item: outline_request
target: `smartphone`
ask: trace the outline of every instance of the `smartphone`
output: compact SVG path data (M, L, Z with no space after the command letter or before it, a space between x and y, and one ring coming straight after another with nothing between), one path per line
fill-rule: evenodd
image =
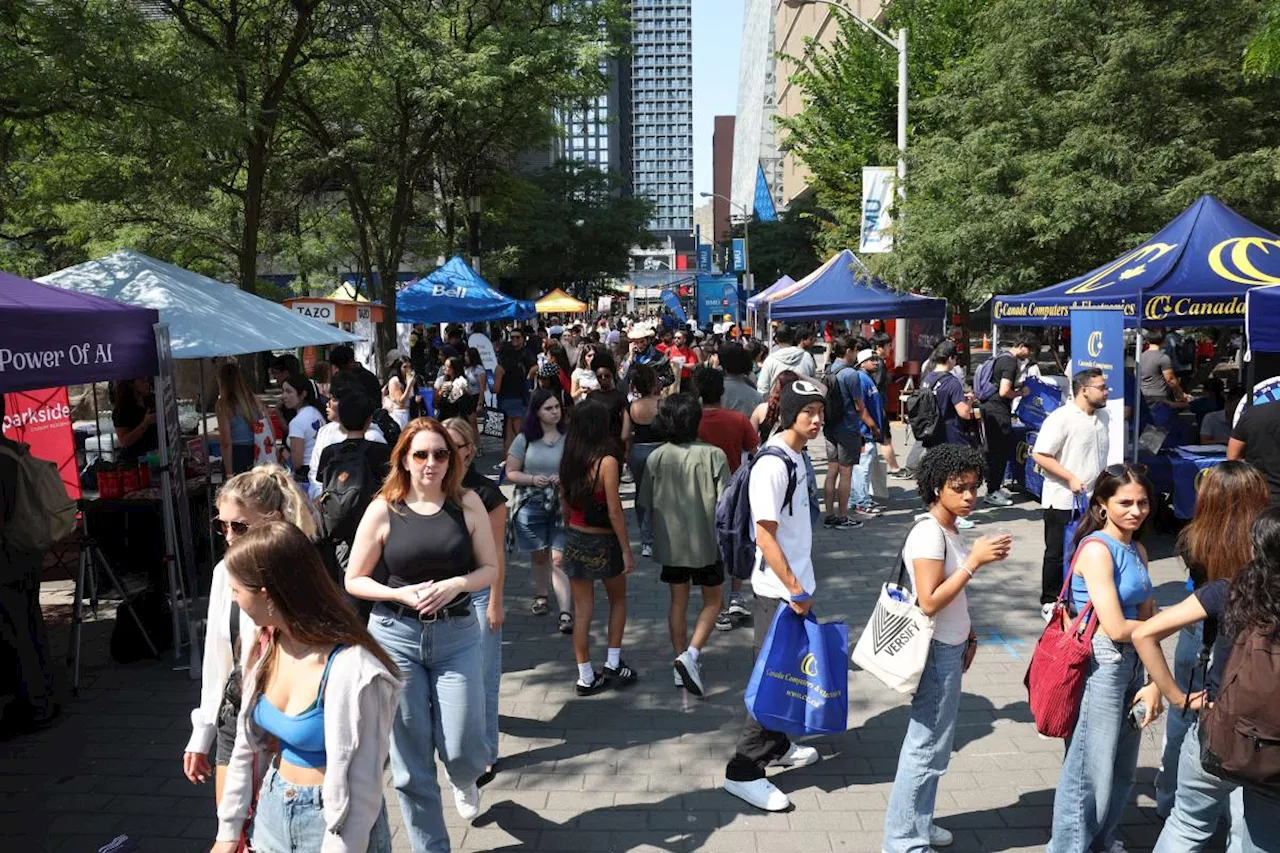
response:
M1131 708L1128 717L1128 721L1131 727L1135 729L1141 729L1147 713L1147 708L1144 702L1139 702Z

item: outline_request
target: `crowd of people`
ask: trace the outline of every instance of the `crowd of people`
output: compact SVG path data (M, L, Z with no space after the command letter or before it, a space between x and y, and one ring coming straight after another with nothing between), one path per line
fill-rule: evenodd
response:
M779 326L775 346L636 323L627 328L512 329L497 348L498 369L473 384L466 356L446 356L435 380L438 419L400 405L425 372L399 364L384 383L345 362L322 389L282 364L283 403L292 409L284 467L235 459L218 499L218 524L229 546L212 582L200 702L182 764L191 781L214 780L218 814L217 853L238 850L243 836L261 851L390 850L381 778L387 762L413 851L448 851L444 784L464 821L481 814L481 786L497 772L502 627L507 607L522 606L571 637L576 696L636 688L648 676L626 663L627 589L638 556L653 558L668 589L672 683L700 697L710 690L703 661L714 633L750 624L757 655L780 607L805 615L823 595L813 529L853 530L875 521L874 469L914 481L924 505L900 553L919 607L935 628L914 696L882 831L888 853L920 853L951 844L951 832L934 822L938 785L953 752L962 681L978 650L968 585L1015 546L1009 533L963 538L975 508L1008 506L1004 465L1012 455L1011 415L1041 348L1034 337L1018 337L969 391L953 339L937 344L919 391L934 401L933 426L898 467L888 424L887 336L839 336L815 359L813 329ZM1106 376L1086 369L1071 377L1072 398L1047 418L1032 451L1045 476L1041 614L1091 614L1097 625L1076 723L1054 798L1051 853L1121 852L1117 827L1134 785L1140 732L1170 709L1157 791L1165 824L1158 851L1199 850L1226 819L1237 850L1272 850L1280 832L1278 801L1214 775L1201 761L1195 711L1213 702L1237 638L1252 631L1280 640L1280 518L1265 467L1233 460L1205 474L1195 518L1178 539L1192 595L1157 613L1143 540L1158 499L1141 465L1107 465ZM748 713L724 772L724 790L767 812L791 808L790 798L766 777L767 767L801 767L821 760L817 749L764 727ZM755 545L750 581L728 576L717 538L717 500L744 466ZM478 468L477 405L439 405L486 392L505 422L498 481ZM229 447L265 415L224 370ZM1243 422L1236 454L1274 452L1274 441ZM604 653L590 645L598 582L608 602ZM531 578L509 583L507 560L514 553L530 554ZM827 475L820 484L809 448L825 442ZM630 529L622 495L628 481L635 486L635 527ZM1192 671L1203 644L1210 662L1196 688ZM1172 670L1158 644L1180 634ZM1064 533L1079 504L1084 517L1071 540ZM394 436L377 423L378 411L392 416ZM691 620L688 609L695 584L701 596Z

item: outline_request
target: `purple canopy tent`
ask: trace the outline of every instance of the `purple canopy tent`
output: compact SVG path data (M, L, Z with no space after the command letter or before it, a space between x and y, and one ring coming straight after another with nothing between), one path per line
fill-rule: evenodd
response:
M158 362L154 326L159 320L157 310L124 305L110 300L44 285L0 271L0 328L5 329L0 341L0 393L156 375Z

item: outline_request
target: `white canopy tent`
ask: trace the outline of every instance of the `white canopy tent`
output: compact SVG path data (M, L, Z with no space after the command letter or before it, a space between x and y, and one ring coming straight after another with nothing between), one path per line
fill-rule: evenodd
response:
M158 310L161 322L169 324L173 359L211 358L314 345L356 343L359 337L295 313L280 304L250 294L236 287L128 249L77 265L37 279L41 283Z

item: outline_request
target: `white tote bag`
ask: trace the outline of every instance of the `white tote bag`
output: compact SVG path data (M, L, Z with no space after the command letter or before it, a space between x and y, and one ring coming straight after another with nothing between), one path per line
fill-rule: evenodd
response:
M926 664L935 627L934 618L926 615L919 608L915 592L906 586L906 566L901 547L898 552L898 569L896 581L884 584L871 617L856 646L852 656L853 662L898 693L911 696L916 690Z
M872 497L880 499L889 499L889 494L887 473L888 475L887 463L879 452L879 448L873 446L873 456L870 467L869 476L869 490Z

